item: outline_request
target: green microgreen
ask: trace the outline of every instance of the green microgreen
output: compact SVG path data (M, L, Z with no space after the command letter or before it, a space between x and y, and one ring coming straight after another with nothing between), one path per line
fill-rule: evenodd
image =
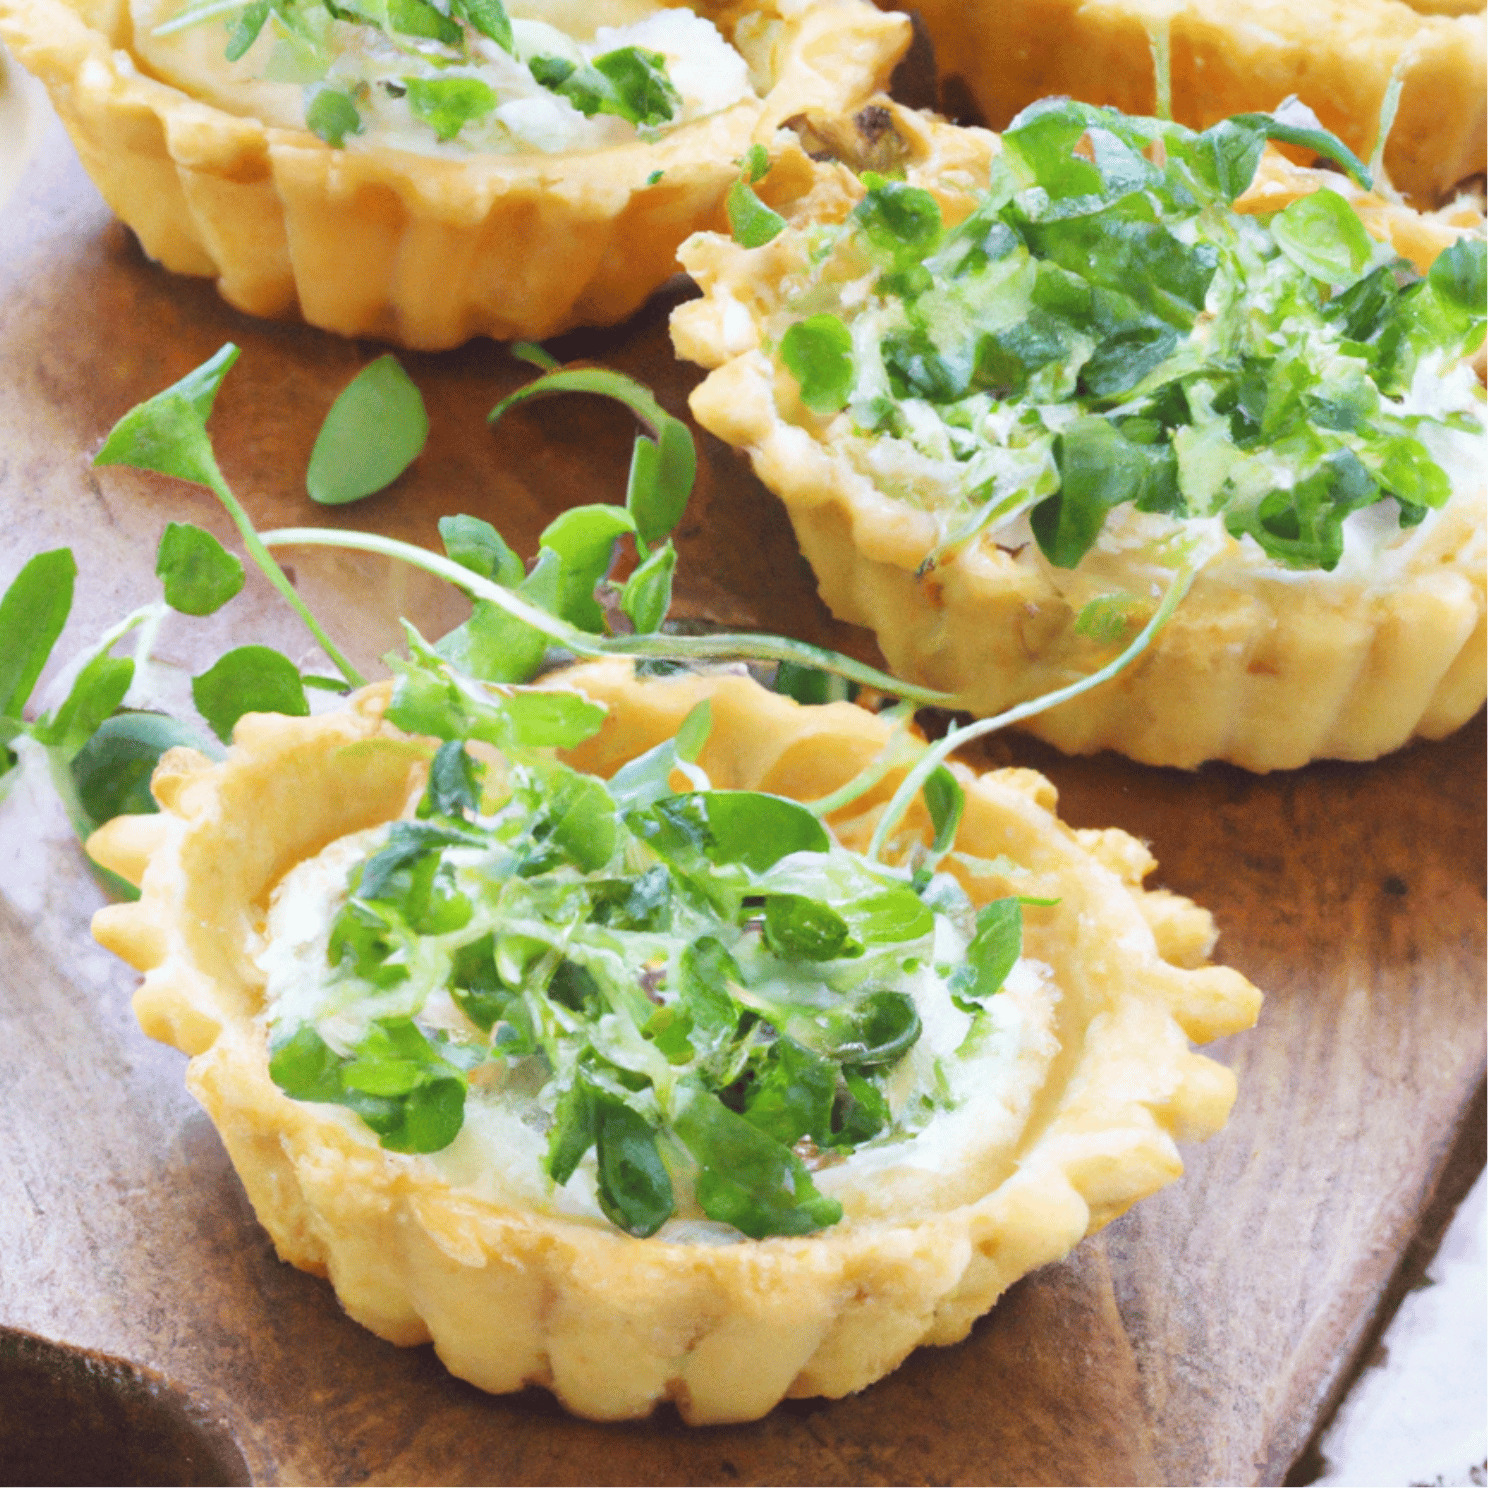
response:
M387 354L366 365L338 395L322 425L313 448L306 477L306 489L311 499L324 506L354 502L384 489L402 474L424 448L429 426L422 396L395 356Z
M1236 214L1231 205L1250 185L1269 139L1311 148L1367 186L1370 172L1299 106L1224 120L1203 132L1060 98L1026 108L1006 129L985 190L967 217L948 228L935 198L919 186L864 172L862 199L843 224L798 229L790 296L765 328L782 370L795 379L805 408L832 421L820 434L836 455L887 494L933 514L940 529L921 574L1027 517L1040 553L1057 568L1082 564L1122 506L1183 521L1222 517L1232 533L1285 567L1333 569L1342 559L1346 518L1366 506L1393 500L1402 529L1418 523L1450 493L1421 423L1452 429L1481 422L1480 407L1459 384L1445 413L1418 414L1408 403L1416 368L1469 353L1483 341L1482 240L1464 236L1424 278L1372 238L1344 193L1322 188L1265 217Z

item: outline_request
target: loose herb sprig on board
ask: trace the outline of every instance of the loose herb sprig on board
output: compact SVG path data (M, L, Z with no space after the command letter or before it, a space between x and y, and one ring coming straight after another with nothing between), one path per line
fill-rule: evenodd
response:
M399 558L450 580L473 597L471 617L432 645L407 626L407 655L387 658L394 678L387 719L430 744L428 786L413 820L396 822L353 866L345 897L328 925L321 977L336 999L338 1032L328 1038L312 1013L270 1010L271 1076L293 1098L347 1105L394 1151L437 1153L460 1134L471 1092L533 1070L549 1179L563 1185L587 1162L599 1208L626 1233L652 1235L677 1211L676 1178L703 1216L752 1236L809 1233L841 1217L811 1175L871 1141L907 1138L956 1099L953 1063L977 1057L990 1028L989 1005L1019 957L1023 910L1015 896L976 909L940 865L953 846L966 801L941 745L930 749L905 731L916 698L945 701L841 656L777 637L675 637L662 632L676 557L669 538L692 487L697 462L689 433L632 380L594 368L552 369L493 410L493 419L522 399L580 390L619 398L642 420L624 506L583 506L554 519L529 570L489 524L465 515L441 520L444 557L373 535L315 530L257 534L218 469L204 425L236 352L230 347L121 419L97 457L206 484L228 509L249 553L283 594L290 586L268 550L291 542L349 547ZM209 616L241 592L244 566L201 527L169 523L157 552L163 596L110 629L74 663L65 701L28 724L21 715L68 616L75 565L66 549L33 557L0 601L0 732L12 781L20 750L43 751L80 835L121 811L151 810L148 775L163 749L182 742L214 755L244 712L309 713L308 687L345 691L362 681L292 590L295 609L342 675L308 675L268 646L235 647L192 680L192 701L208 730L124 703L168 615ZM580 695L524 686L557 649L572 656L776 659L783 688L825 702L858 682L906 697L884 754L828 798L806 804L755 791L716 791L695 763L712 727L707 703L693 709L674 736L601 781L554 759L598 730L605 711ZM317 445L321 491L354 492L394 476L422 441L423 406L384 361L342 394ZM888 1077L922 1040L914 978L933 976L965 1025L957 1047L920 1055L915 1096L891 1096ZM844 851L823 822L893 771L909 768L867 857ZM356 438L348 472L333 453L389 392L403 412L392 459L372 458ZM913 796L924 796L932 841L890 840ZM467 1020L456 1033L421 1017L431 998L448 998ZM633 540L640 562L623 585L608 573L619 538ZM466 748L477 740L503 752L497 776ZM964 951L950 963L935 960L944 924ZM1168 611L1162 609L1127 653L1135 655ZM132 634L134 658L111 655Z

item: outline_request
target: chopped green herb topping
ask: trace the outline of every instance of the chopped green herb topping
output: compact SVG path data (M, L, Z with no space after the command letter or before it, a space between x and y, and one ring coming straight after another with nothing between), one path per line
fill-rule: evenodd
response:
M516 1101L523 1121L545 1132L547 1176L563 1185L586 1163L601 1212L630 1235L653 1235L691 1192L702 1215L753 1236L807 1234L841 1218L841 1204L816 1189L811 1169L869 1142L909 1137L945 1099L938 1058L907 1083L892 1076L922 1041L921 996L955 1006L966 1041L1019 956L1021 916L1016 898L975 911L953 879L882 868L838 846L811 811L778 795L709 789L692 764L708 733L708 704L699 704L673 739L633 761L607 782L510 746L501 771L484 771L457 740L438 749L416 820L398 822L352 866L314 987L272 1003L272 1078L294 1098L348 1105L395 1151L438 1152L456 1138L469 1100ZM961 789L943 769L929 798L942 852L960 820ZM970 944L964 963L932 972L936 947ZM680 768L702 787L675 793L669 780ZM905 1094L928 1081L936 1088L923 1100Z
M1024 514L1050 563L1072 568L1090 551L1117 506L1179 518L1216 518L1287 567L1333 569L1343 557L1346 517L1391 498L1401 527L1413 526L1449 498L1452 439L1480 427L1481 392L1466 377L1431 404L1416 376L1445 368L1483 342L1485 244L1461 238L1424 278L1370 236L1343 194L1323 188L1265 219L1236 213L1230 203L1250 182L1267 138L1304 143L1364 181L1366 170L1334 137L1256 114L1201 132L1061 99L1029 107L1005 132L988 189L967 218L947 229L935 196L918 186L865 174L866 195L840 229L812 229L806 267L769 332L809 411L835 420L825 436L889 493L945 515L948 549Z

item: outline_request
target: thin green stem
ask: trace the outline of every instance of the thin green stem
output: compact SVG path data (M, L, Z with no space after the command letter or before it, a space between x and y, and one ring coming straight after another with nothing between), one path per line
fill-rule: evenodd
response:
M474 597L491 602L575 655L593 659L616 656L646 659L790 661L824 670L924 706L955 706L954 695L910 684L851 658L800 641L768 635L724 634L709 636L679 636L660 633L607 638L590 634L520 598L517 594L444 557L417 546L374 534L315 528L295 528L264 532L261 539L264 546L320 546L369 552L402 561L448 581Z
M826 796L804 803L817 818L823 818L857 800L878 784L893 767L905 760L907 739L906 728L913 714L913 703L903 702L879 716L892 720L896 726L891 738L867 766L838 789ZM911 751L917 753L924 745L914 741Z
M365 686L365 679L335 644L298 594L277 562L269 552L266 542L255 529L240 503L214 468L212 472L211 488L228 512L239 532L246 550L285 600L296 612L351 688Z
M1064 687L1019 704L999 714L950 730L941 741L930 747L905 776L877 824L866 854L871 859L880 859L888 839L921 790L926 780L955 750L975 740L1068 701L1115 677L1146 650L1188 591L1213 549L1202 537L1190 545L1188 559L1175 575L1161 603L1138 635L1117 657L1095 672Z

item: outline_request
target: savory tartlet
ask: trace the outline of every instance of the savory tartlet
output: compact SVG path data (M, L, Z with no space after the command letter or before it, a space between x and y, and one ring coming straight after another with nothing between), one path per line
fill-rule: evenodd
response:
M1483 391L1467 359L1483 339L1483 218L1470 204L1424 216L1379 198L1335 171L1306 170L1261 152L1266 131L1299 132L1258 115L1204 133L1055 99L1026 111L1001 138L882 105L858 115L874 158L896 160L901 181L827 161L781 161L799 182L782 231L760 248L700 234L680 254L706 296L673 312L678 353L712 370L691 398L699 423L749 455L762 482L783 499L826 602L838 617L873 628L894 672L957 695L962 706L985 715L1065 686L1109 662L1185 566L1203 565L1190 591L1148 652L1117 677L1022 725L1070 753L1111 748L1148 763L1189 767L1217 758L1262 771L1325 757L1369 760L1418 736L1441 738L1481 708L1485 694Z
M853 106L885 82L908 41L908 23L861 0L763 0L757 4L696 4L689 26L650 0L562 5L463 0L455 12L417 0L347 9L309 1L186 6L196 24L173 32L152 0L0 0L0 39L45 83L90 176L151 257L175 272L211 277L236 308L426 350L455 346L474 336L533 337L624 319L675 271L674 249L690 231L718 222L741 155L802 109ZM725 82L684 78L696 31L714 34L713 50L734 60ZM608 52L592 17L632 21ZM547 12L580 35L532 18Z
M1403 83L1384 161L1394 185L1427 205L1485 167L1485 53L1488 49L1483 0L1316 0L1303 6L1283 0L1159 0L916 0L915 6L933 36L943 74L952 81L949 102L969 94L986 124L1000 128L1037 98L1060 94L1142 115L1155 111L1153 38L1168 36L1173 118L1201 130L1236 112L1271 109L1295 94L1362 157L1372 152L1392 74Z
M578 1415L637 1418L669 1399L690 1423L756 1419L784 1396L842 1395L882 1377L919 1344L957 1342L1007 1287L1181 1172L1175 1141L1218 1131L1234 1098L1233 1076L1188 1046L1251 1025L1260 996L1236 971L1209 965L1211 917L1183 898L1140 888L1152 857L1121 831L1072 831L1057 820L1053 787L1030 770L952 771L965 801L953 847L931 854L929 814L917 806L881 863L862 856L896 775L822 819L799 805L837 791L891 742L894 724L846 703L801 707L738 675L637 680L624 662L575 668L552 683L605 709L599 730L565 755L418 740L386 723L387 689L362 692L349 710L311 720L250 714L222 764L176 750L155 775L160 815L116 819L90 841L94 858L142 885L140 901L99 912L97 938L147 974L134 1003L144 1030L192 1055L187 1083L211 1116L282 1258L331 1279L348 1314L389 1341L433 1344L452 1372L494 1392L540 1383Z

